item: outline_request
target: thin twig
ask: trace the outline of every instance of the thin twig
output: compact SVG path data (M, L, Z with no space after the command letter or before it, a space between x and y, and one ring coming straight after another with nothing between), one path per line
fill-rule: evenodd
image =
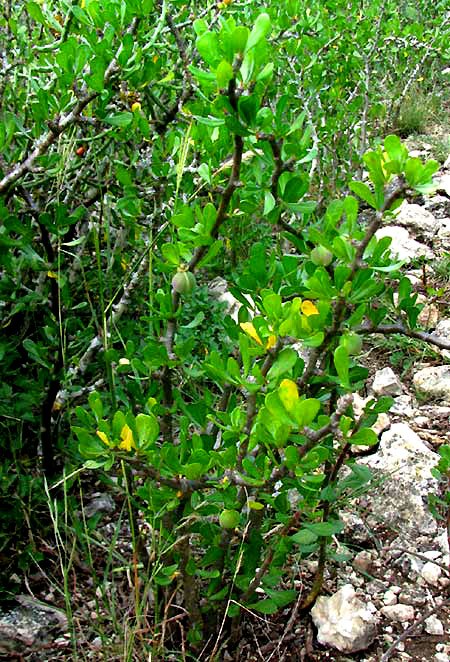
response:
M446 605L450 604L450 598L439 605L437 605L431 609L426 612L422 617L417 620L402 633L393 643L389 648L383 655L380 660L380 662L388 662L398 645L400 643L406 639L421 625L432 615L440 609Z

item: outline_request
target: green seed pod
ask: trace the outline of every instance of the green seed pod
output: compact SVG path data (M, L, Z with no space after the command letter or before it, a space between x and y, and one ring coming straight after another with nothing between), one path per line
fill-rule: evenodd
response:
M180 271L175 274L172 280L172 287L174 291L180 294L186 294L191 292L196 284L195 277L191 272L187 271Z
M328 266L332 262L333 256L331 252L323 246L318 246L312 250L310 256L311 261L317 266Z
M356 355L360 353L362 349L363 341L360 335L354 333L350 333L343 336L340 341L340 344L344 346L347 350L349 355Z
M222 528L227 529L231 529L235 528L238 524L240 519L240 515L238 511L225 509L220 514L219 519L219 523Z

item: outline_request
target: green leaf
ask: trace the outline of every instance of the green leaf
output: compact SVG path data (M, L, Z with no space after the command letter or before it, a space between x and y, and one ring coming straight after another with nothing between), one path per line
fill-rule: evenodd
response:
M205 20L203 19L196 19L193 23L193 27L195 32L197 36L200 36L208 30L208 26Z
M35 2L28 2L26 6L27 11L30 17L37 22L43 25L48 24L45 18L39 5Z
M225 120L220 118L210 117L193 116L196 121L201 124L212 127L217 127L221 126L225 124Z
M317 415L320 409L320 401L309 397L309 399L301 400L295 404L292 414L300 427L306 426L313 422Z
M349 355L347 349L343 345L339 345L334 352L334 364L338 375L341 381L344 386L349 386Z
M297 361L298 355L296 351L290 348L284 348L280 353L271 367L266 377L270 380L274 380L278 379L281 375L291 370Z
M303 111L296 119L292 125L289 131L286 135L288 136L292 133L302 128L306 115L306 111Z
M259 72L256 78L256 81L259 81L268 83L272 76L274 68L274 64L271 62L267 64L266 64L264 68Z
M35 342L28 338L26 338L22 343L24 348L32 360L49 370L52 368L43 355L45 349L38 346Z
M192 65L189 65L188 69L197 80L201 83L208 84L212 84L216 82L216 78L215 73L209 72L204 71Z
M372 208L377 209L377 207L374 196L367 185L361 182L353 181L349 183L349 188L361 198L367 202Z
M135 421L138 437L138 445L139 449L146 448L157 440L159 433L159 425L156 417L152 414L144 414L142 413L137 415Z
M268 588L264 588L265 592L275 603L279 609L289 604L295 600L298 596L297 591L293 590L273 590Z
M379 441L377 436L375 432L370 428L362 428L349 438L348 437L348 442L353 445L370 446L376 445Z
M122 127L128 126L132 123L133 117L133 113L127 111L118 114L105 117L104 121L109 124L113 126Z
M341 532L344 528L344 524L338 520L323 522L311 523L305 523L304 526L310 531L318 536L329 536L337 534Z
M185 325L180 326L180 328L185 329L191 329L196 328L201 325L205 318L205 314L203 311L199 311L192 321L189 323Z
M323 344L324 338L324 332L320 331L306 338L302 338L302 344L306 347L318 347Z
M297 203L300 198L306 193L309 187L309 179L296 176L291 178L286 184L282 196L284 202L292 204L293 203Z
M260 14L256 20L251 32L248 38L245 50L245 54L252 49L265 37L266 37L271 30L271 20L268 14L264 13Z
M185 475L188 480L194 480L200 478L204 470L204 465L200 463L192 463L185 466L183 470Z
M223 245L223 240L216 240L209 248L205 255L198 263L197 268L203 267L212 262L217 255L221 252Z
M223 59L218 66L216 70L216 78L217 84L219 88L225 88L233 77L234 76L233 69L230 63Z
M290 540L300 545L308 545L314 543L318 538L318 534L314 533L314 532L307 529L303 529L290 537Z
M253 126L256 120L259 105L258 100L254 94L249 96L241 96L238 101L238 111L240 116L244 123L250 126Z
M249 28L242 26L238 26L233 30L231 37L232 48L234 53L244 53L249 34Z
M162 245L161 250L163 256L168 263L173 266L179 266L181 258L179 249L177 244L168 243Z
M277 612L279 608L274 600L270 599L265 599L267 600L262 600L256 603L251 604L246 606L248 609L252 609L261 613L269 615Z
M287 425L292 425L292 419L288 415L278 393L276 392L272 392L267 394L265 398L265 405L267 409L274 418L280 423Z
M206 63L212 67L216 65L220 61L219 44L218 36L215 32L207 31L197 38L196 43L196 47L199 54Z
M102 92L104 88L104 78L106 67L106 63L101 57L96 57L90 61L90 75L86 76L86 81L93 90L97 92ZM131 118L132 120L132 113L128 113ZM107 121L107 118L104 120Z
M271 192L267 191L265 193L264 207L263 214L265 216L269 214L274 208L276 204L275 198L274 197Z
M94 413L97 423L103 418L103 405L99 394L95 391L89 394L88 399L89 405Z
M384 141L384 147L390 159L398 161L401 164L407 156L408 153L406 147L403 146L398 136L394 135L387 135Z

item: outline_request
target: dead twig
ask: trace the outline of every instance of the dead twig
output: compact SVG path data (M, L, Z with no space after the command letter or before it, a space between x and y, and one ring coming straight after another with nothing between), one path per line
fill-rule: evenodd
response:
M381 656L380 662L388 662L398 645L400 643L406 639L421 625L432 615L441 608L449 604L450 604L450 597L441 604L434 607L426 612L422 617L417 620L402 633L393 643L385 653Z

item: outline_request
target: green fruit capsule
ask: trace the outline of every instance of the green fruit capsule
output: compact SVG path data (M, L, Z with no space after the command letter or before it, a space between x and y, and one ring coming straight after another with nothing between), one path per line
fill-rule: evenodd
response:
M317 266L328 266L332 262L333 256L331 252L323 246L318 246L312 250L310 256L311 261Z
M219 518L219 523L222 528L227 529L234 529L238 525L240 518L240 513L235 510L225 509L220 513Z
M196 281L194 276L191 272L187 271L180 271L175 274L172 280L172 287L174 291L180 294L187 294L191 292L196 285Z
M349 333L341 338L340 343L342 345L347 349L349 355L356 355L360 353L362 349L363 341L360 335L353 333Z

